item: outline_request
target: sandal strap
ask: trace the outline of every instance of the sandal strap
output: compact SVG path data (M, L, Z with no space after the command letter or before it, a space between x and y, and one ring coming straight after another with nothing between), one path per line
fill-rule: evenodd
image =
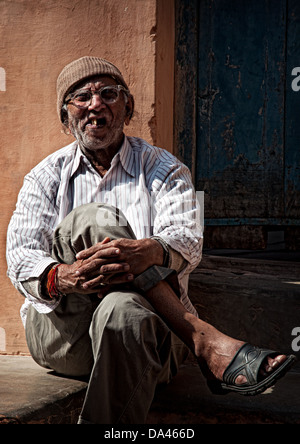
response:
M264 360L269 356L279 354L276 352L271 350L258 348L247 343L240 348L229 365L226 369L223 376L223 380L226 384L235 385L235 381L238 376L241 375L246 377L247 381L246 385L252 385L258 382L260 368Z

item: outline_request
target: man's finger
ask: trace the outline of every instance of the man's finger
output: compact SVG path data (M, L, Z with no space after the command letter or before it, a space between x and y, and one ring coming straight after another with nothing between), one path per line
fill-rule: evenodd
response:
M82 252L77 253L76 258L77 259L79 260L86 259L94 255L97 251L107 248L107 244L111 242L111 239L107 237L101 242L100 242L85 250L80 251Z
M101 275L112 275L118 273L129 272L130 268L129 264L125 263L117 263L105 261L103 266L103 261L98 265L97 263L93 264L92 268L92 264L88 267L83 267L81 271L77 274L77 271L75 275L80 276L86 275L86 277L95 277Z
M106 264L100 267L100 274L112 274L124 272L128 272L130 269L130 265L126 263L114 263L110 264Z
M114 276L110 275L109 276L103 275L98 276L98 277L83 284L83 289L86 290L90 290L96 288L104 284L114 285L117 284L122 284L126 283L131 282L134 280L134 275L130 273L122 273Z
M76 255L77 260L84 260L91 261L91 260L103 257L113 256L117 256L120 254L120 250L116 248L112 247L107 248L107 247L100 246L98 247L93 247L93 250L85 250L81 252Z
M111 248L101 252L102 253L98 252L90 258L83 260L82 264L78 269L76 272L76 276L80 276L84 274L87 274L92 273L99 270L101 266L112 263L116 263L116 258L117 258L119 254L118 253L117 254L115 249Z

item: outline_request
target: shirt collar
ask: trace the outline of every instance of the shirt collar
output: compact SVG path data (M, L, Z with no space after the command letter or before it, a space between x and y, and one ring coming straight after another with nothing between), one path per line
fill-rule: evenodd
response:
M79 167L80 164L82 159L83 159L84 155L80 149L78 142L76 145L76 151L75 155L71 172L71 177L73 176Z
M120 158L120 161L124 169L127 173L133 177L135 176L135 169L134 154L128 138L125 135L123 144L118 154L119 154Z
M130 176L135 177L135 169L134 156L132 148L129 142L127 137L125 135L124 141L119 151L113 159L112 162L112 166L116 164L120 159L121 164L124 169ZM71 177L76 172L80 165L81 161L86 159L86 156L82 152L78 144L77 143L77 147L71 173Z

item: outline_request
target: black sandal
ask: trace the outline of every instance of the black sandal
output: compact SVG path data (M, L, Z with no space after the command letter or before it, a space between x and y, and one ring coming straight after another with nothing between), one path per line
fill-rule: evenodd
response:
M286 360L268 376L264 377L258 373L263 362L267 357L277 356L280 354L271 350L261 349L246 343L238 351L229 365L226 369L223 376L223 382L214 380L212 381L207 381L208 386L213 394L226 394L230 392L234 392L248 396L260 394L270 387L274 385L277 380L284 376L296 361L296 357L293 355L288 356ZM246 376L247 382L241 385L235 384L235 381L238 375Z

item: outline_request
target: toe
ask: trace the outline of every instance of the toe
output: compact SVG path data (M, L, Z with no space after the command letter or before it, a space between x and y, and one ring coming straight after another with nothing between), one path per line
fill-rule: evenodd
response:
M242 375L238 375L236 378L234 383L237 385L242 385L247 383L247 379L246 377Z
M268 357L267 361L264 368L265 372L269 373L273 371L283 363L287 358L285 355L279 355L274 358L272 358Z

